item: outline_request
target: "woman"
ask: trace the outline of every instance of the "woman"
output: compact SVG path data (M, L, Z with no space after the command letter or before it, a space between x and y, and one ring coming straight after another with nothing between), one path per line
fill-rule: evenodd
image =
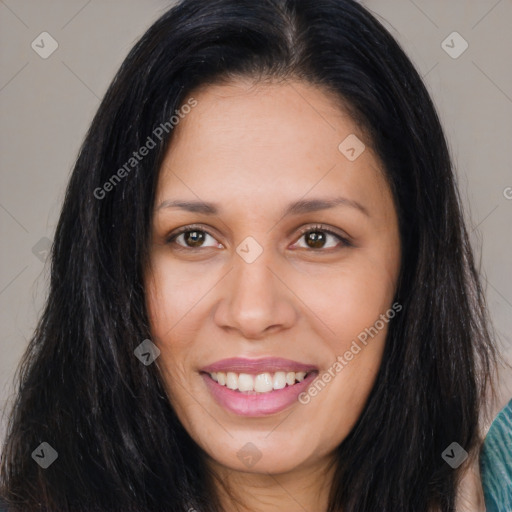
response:
M161 17L130 52L106 94L84 142L69 185L53 247L51 286L47 306L21 366L19 391L3 453L3 494L15 510L316 511L453 511L460 482L479 449L479 417L495 358L482 295L462 217L446 142L435 109L417 72L393 38L364 8L352 0L271 0L267 1L185 0Z

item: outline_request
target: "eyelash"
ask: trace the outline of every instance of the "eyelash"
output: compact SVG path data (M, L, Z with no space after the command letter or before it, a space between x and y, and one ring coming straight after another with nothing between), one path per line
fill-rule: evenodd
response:
M341 242L341 246L337 247L332 247L327 249L319 248L321 249L309 248L299 248L317 252L328 252L346 247L352 247L353 245L347 238L322 225L319 224L311 226L301 229L297 241L305 235L314 232L322 232L333 236ZM205 233L214 238L216 238L200 225L193 225L188 225L181 228L176 232L171 234L166 241L167 244L175 244L179 250L194 251L204 250L206 248L200 247L189 247L177 244L176 245L175 239L181 235L190 231L200 231Z

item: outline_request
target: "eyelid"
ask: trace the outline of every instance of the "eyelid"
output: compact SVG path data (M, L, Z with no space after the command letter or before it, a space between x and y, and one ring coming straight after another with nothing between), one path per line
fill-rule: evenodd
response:
M195 230L204 232L210 236L214 238L216 237L209 231L213 228L199 224L190 224L181 227L169 234L165 239L165 243L173 243L176 238L180 235L189 231L193 231ZM176 244L180 248L186 250L200 250L205 248L199 248L187 247Z
M314 225L306 226L299 231L298 240L305 234L310 232L321 231L331 235L338 239L342 244L342 246L348 246L353 247L353 243L352 243L350 238L347 234L343 234L333 229L328 226L321 224L316 224ZM311 249L312 251L319 252L328 252L329 249L322 250L322 249L317 250ZM334 247L330 250L335 249Z
M348 235L340 233L329 227L322 224L311 225L305 226L299 230L297 241L306 233L317 231L322 231L335 237L340 241L343 247L348 246L352 247L353 245ZM191 224L189 225L185 225L168 235L165 240L168 244L173 243L178 236L186 232L195 230L204 232L215 239L215 235L210 232L211 227L200 224ZM189 251L202 250L212 247L196 247L198 248L184 246L177 244L176 245L181 249ZM309 249L314 252L326 252L337 248L331 248L329 249Z

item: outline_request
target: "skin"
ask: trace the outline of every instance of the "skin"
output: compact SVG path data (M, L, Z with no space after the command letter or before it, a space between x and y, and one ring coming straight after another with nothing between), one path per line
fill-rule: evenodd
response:
M171 402L186 430L205 452L212 471L244 499L244 507L232 504L219 485L219 491L225 510L275 511L280 510L326 510L334 451L351 430L364 408L381 362L388 324L375 336L323 390L306 405L296 402L280 413L251 419L230 413L214 401L199 371L207 365L228 357L281 357L315 365L321 374L332 367L338 355L344 355L357 335L375 323L392 305L400 267L400 244L397 214L380 163L363 134L332 95L316 87L296 81L257 84L240 80L228 84L210 85L191 94L199 104L177 125L159 176L154 212L150 262L146 274L147 303L153 339L162 352L157 362L165 380ZM283 206L300 199L330 198L340 196L361 204L368 214L348 205L282 217ZM215 216L160 205L167 200L215 201L221 210ZM349 239L350 247L324 231L325 242L316 248L309 235L300 235L300 229L320 224ZM197 223L206 233L202 246L196 247L183 235L169 243L169 237L181 227ZM349 134L355 134L367 147L353 163L337 147ZM253 263L246 263L235 250L248 235L254 238L264 251ZM248 469L236 455L246 443L253 443L262 455L259 461Z

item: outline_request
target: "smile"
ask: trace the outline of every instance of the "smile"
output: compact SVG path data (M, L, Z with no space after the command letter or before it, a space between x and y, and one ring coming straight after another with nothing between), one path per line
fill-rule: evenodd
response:
M249 359L239 358L232 358L223 360L201 369L200 373L211 396L217 404L227 411L240 416L255 417L275 414L298 403L298 397L300 393L307 389L319 373L316 367L284 359L276 358Z
M211 378L221 386L225 386L229 389L244 392L267 393L273 390L279 390L288 386L292 386L304 380L308 373L303 371L293 372L278 371L274 373L266 372L255 375L246 373L222 372L213 372L209 374Z

